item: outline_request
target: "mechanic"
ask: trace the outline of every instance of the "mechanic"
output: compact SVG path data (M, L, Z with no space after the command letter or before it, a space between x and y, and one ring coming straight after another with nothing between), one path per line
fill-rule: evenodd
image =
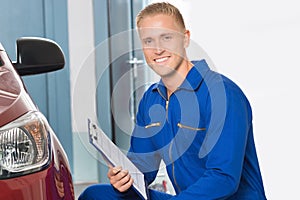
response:
M216 199L261 200L266 199L253 136L252 115L250 104L242 91L233 81L222 75L211 70L205 60L190 61L187 56L186 49L189 45L190 39L190 31L186 29L183 18L178 9L169 3L162 2L150 4L139 13L136 19L137 27L147 64L161 77L160 81L150 86L141 99L137 115L136 125L131 138L131 143L128 156L135 165L144 173L146 182L150 184L155 179L162 160L165 162L168 175L176 192L176 196L149 189L148 197L152 200L164 199L201 200ZM142 199L133 186L133 180L129 171L119 166L117 167L109 167L108 176L110 184L99 184L88 187L80 196L79 200L92 199Z

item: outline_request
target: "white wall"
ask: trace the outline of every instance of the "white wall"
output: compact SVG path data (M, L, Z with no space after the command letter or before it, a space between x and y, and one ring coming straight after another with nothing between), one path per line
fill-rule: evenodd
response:
M96 87L95 72L94 47L94 32L93 9L93 0L88 0L84 1L78 0L68 0L69 40L70 66L71 88L72 125L73 137L74 168L73 179L75 183L86 182L96 182L98 177L98 167L96 158L96 151L89 143L87 131L88 131L87 124L87 118L96 119L95 91Z
M254 132L267 198L272 200L293 199L299 198L298 192L299 188L300 172L299 154L300 150L298 142L299 126L300 101L299 88L300 82L298 76L300 65L300 15L298 1L294 0L279 1L263 0L242 1L234 0L221 1L185 0L168 1L179 6L187 20L187 24L190 28L192 40L203 48L212 60L217 70L234 80L244 91L252 104L254 120Z
M70 62L71 84L71 94L72 106L73 115L73 131L76 132L80 131L83 132L87 131L87 123L86 116L90 116L94 119L96 115L95 103L88 100L95 99L95 94L91 92L95 90L95 73L94 48L95 44L94 39L93 2L92 0L83 1L79 0L69 0L68 3L69 29L69 42ZM85 77L85 81L78 84L82 77ZM84 92L79 98L77 92ZM85 118L78 117L78 115L84 116Z

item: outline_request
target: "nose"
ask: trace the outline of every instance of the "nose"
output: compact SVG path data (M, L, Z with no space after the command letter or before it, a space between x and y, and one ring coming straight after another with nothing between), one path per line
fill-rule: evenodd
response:
M160 42L157 42L154 48L154 52L159 55L163 53L165 51L165 47L164 49Z

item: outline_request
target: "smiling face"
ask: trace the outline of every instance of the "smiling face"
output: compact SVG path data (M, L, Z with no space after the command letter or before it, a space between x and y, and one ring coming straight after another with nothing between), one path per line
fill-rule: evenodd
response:
M142 19L139 23L138 28L139 34L142 44L144 55L147 62L150 67L159 75L163 78L173 75L176 71L177 72L184 75L189 71L185 48L188 46L190 37L189 31L185 30L172 16L164 14L159 14L155 15L150 15Z

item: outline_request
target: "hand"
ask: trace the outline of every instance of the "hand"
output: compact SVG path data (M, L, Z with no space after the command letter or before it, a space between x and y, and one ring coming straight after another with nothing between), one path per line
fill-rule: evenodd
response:
M128 190L132 185L133 184L133 180L130 175L128 171L129 170L123 170L122 167L113 167L109 166L109 170L107 174L108 179L109 178L111 185L115 188L120 192L124 192Z

